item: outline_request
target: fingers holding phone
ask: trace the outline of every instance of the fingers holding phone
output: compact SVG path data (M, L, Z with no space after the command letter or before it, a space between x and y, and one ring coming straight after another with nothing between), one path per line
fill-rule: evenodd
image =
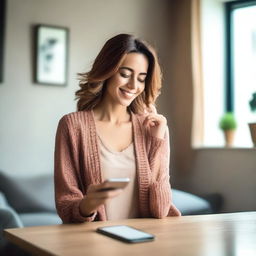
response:
M86 197L81 201L80 206L80 211L83 216L89 216L93 214L98 208L100 205L104 204L109 200L121 194L122 193L122 189L115 189L106 191L102 190L103 186L102 184L98 185L90 185L88 189Z
M121 189L116 188L116 189L106 187L104 183L97 185L90 185L87 191L87 198L96 199L94 200L100 199L104 200L112 198L119 195L121 192L122 194L122 189L120 188Z
M130 180L127 178L124 178L120 179L109 179L100 184L94 185L90 185L87 191L87 194L81 202L80 205L80 211L82 215L87 216L91 215L92 213L96 211L99 206L107 202L107 200L111 199L121 194L123 190L128 184Z

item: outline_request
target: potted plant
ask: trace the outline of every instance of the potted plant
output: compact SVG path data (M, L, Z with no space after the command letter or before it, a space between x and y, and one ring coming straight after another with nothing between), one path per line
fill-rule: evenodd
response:
M255 148L256 146L256 122L252 122L254 123L249 123L250 133L251 131L251 137ZM256 112L256 93L255 91L252 95L252 99L249 102L250 107L252 112Z
M235 130L237 126L237 124L233 113L231 112L226 112L222 117L220 121L219 126L224 132L225 140L225 144L227 147L231 147L233 145L234 139Z

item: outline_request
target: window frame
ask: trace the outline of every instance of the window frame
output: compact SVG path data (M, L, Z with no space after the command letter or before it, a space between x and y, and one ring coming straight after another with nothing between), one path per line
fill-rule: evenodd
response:
M234 90L233 69L233 54L232 50L233 38L233 31L232 12L236 9L237 9L256 5L256 0L240 0L238 1L233 1L225 3L225 7L226 27L226 65L225 63L226 69L226 81L225 100L225 104L224 104L227 112L234 112L234 97L235 93Z

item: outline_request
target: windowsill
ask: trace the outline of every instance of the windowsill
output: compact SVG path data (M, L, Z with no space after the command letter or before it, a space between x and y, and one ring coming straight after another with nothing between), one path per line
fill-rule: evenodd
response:
M220 146L201 146L199 147L193 147L193 150L224 150L228 151L233 150L241 150L256 151L256 147L251 147L247 146L249 147L234 146L230 147Z

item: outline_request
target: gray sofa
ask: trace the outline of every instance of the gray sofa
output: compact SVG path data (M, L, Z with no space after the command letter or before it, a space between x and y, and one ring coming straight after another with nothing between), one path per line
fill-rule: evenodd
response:
M7 242L3 236L3 230L7 228L16 228L32 226L40 226L45 225L62 224L61 220L58 216L55 209L54 194L53 179L52 175L44 175L27 177L16 175L8 175L5 173L0 171L0 255L28 255L28 254Z
M215 201L220 199L217 196L212 199L214 200L206 200L206 199L190 193L186 192L180 190L172 189L172 192L173 202L175 205L181 212L183 216L188 215L193 215L208 214L217 213L219 206L214 206L216 205Z
M55 208L54 195L53 177L51 175L25 176L20 176L8 175L3 172L0 172L0 191L5 198L5 200L12 209L17 213L19 220L23 226L34 226L43 225L60 224L61 222L60 218L57 216Z
M36 226L60 224L62 223L55 210L54 195L54 188L53 177L52 175L28 176L7 175L6 173L0 171L0 248L2 248L6 245L6 241L3 238L2 233L3 229L10 228L14 228L32 226ZM213 213L212 207L208 201L192 194L173 189L173 202L182 213L182 215L203 214Z

